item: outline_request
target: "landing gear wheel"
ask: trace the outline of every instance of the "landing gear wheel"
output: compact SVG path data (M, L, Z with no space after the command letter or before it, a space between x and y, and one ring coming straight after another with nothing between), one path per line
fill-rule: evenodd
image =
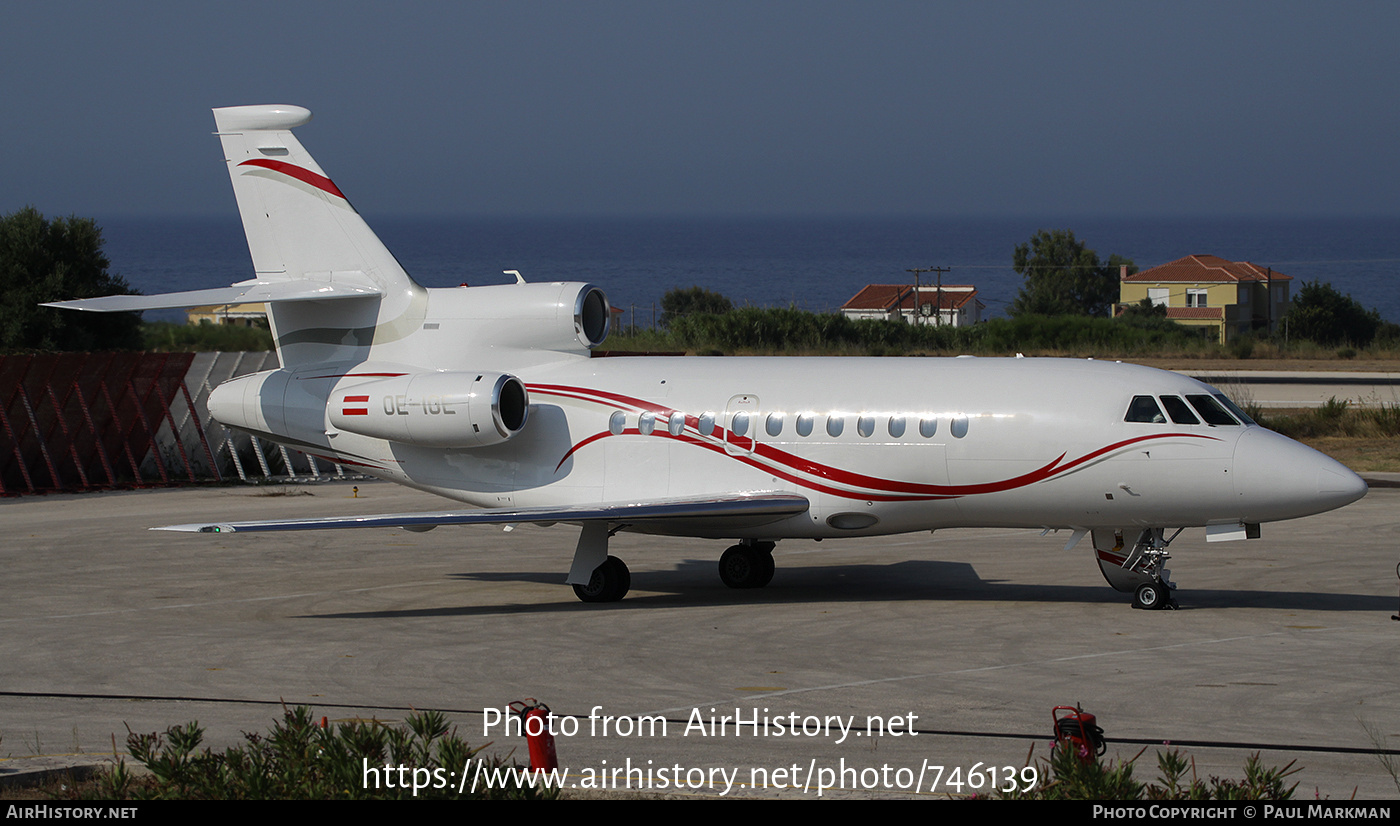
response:
M759 550L758 554L760 562L763 567L761 574L755 586L759 588L766 587L771 581L775 573L775 563L770 550L766 551Z
M719 573L722 580L728 587L742 589L765 587L771 580L775 571L775 564L771 556L772 543L759 543L754 545L735 545L726 550L719 563Z
M630 589L630 572L623 561L613 556L608 556L605 561L592 572L589 582L585 585L572 585L576 595L582 602L593 603L620 601Z
M1177 607L1176 601L1171 598L1169 588L1163 583L1146 583L1139 586L1135 593L1133 607L1148 610L1154 610L1173 609Z

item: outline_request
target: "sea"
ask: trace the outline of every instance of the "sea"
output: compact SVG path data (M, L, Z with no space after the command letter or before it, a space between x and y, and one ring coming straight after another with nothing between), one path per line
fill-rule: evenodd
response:
M584 281L601 287L627 323L648 327L659 313L660 298L671 288L698 286L727 295L737 306L794 307L811 311L834 311L868 283L913 283L911 269L941 267L943 284L974 284L988 317L1001 317L1023 283L1012 267L1013 249L1042 229L1068 229L1104 260L1117 253L1144 269L1195 253L1260 264L1292 277L1294 293L1304 281L1328 282L1388 320L1400 322L1400 218L1064 218L682 217L366 217L385 244L417 282L434 287L511 283L504 270L519 270L527 281ZM112 271L146 294L219 287L253 276L239 218L231 209L229 217L99 217ZM181 311L147 312L147 320L184 320Z

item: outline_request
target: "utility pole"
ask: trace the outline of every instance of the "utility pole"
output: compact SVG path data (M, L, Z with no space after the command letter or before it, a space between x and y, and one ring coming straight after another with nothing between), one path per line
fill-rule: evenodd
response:
M1272 278L1272 269L1270 265L1267 270L1266 291L1265 301L1266 305L1266 335L1271 337L1273 330L1273 301Z
M934 315L935 321L935 326L941 325L941 279L943 273L950 272L952 268L936 267L906 269L906 271L915 275L915 315L917 320L920 312L920 298L919 293L920 289L919 276L923 273L932 272L937 274L937 280L936 299Z

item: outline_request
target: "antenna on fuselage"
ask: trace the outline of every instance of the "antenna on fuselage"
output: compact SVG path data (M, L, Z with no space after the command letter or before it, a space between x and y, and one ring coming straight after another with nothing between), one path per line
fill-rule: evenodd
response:
M521 274L519 270L506 270L502 273L509 275L513 275L516 279L517 284L523 284L527 283Z

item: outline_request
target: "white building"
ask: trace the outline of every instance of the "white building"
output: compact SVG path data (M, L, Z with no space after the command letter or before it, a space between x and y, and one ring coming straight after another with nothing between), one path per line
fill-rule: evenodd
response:
M866 286L842 307L842 313L852 319L899 320L918 324L963 327L980 322L985 305L976 299L977 289L971 285L920 286L872 284Z

